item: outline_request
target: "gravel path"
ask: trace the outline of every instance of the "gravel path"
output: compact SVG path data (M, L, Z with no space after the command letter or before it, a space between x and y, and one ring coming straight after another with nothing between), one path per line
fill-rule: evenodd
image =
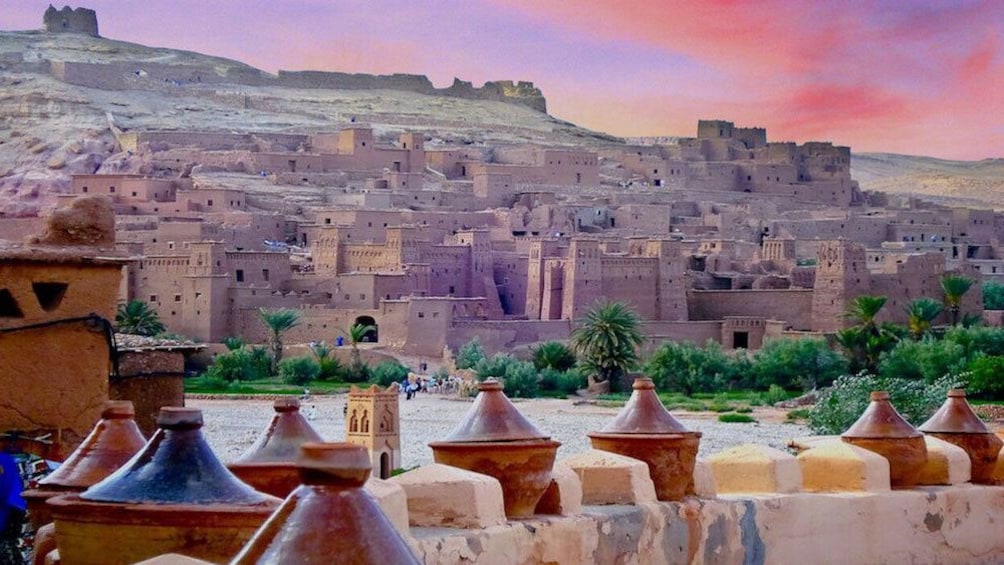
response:
M185 404L203 410L205 422L204 432L210 444L224 462L234 461L250 446L267 423L273 412L270 400L219 400L189 399ZM426 444L446 437L469 409L471 401L423 394L410 401L401 400L402 452L402 467L409 468L432 462L432 453ZM714 413L673 413L689 429L703 432L699 455L706 456L739 444L756 443L783 449L789 439L811 434L805 426L783 423L783 415L772 409L759 409L751 415L760 421L753 424L726 424L718 422ZM584 404L574 405L572 400L539 399L514 401L525 416L562 444L558 454L559 459L590 448L587 432L600 429L618 412L619 408ZM345 425L342 410L346 402L346 395L330 397L316 397L303 405L305 414L313 404L316 417L310 422L325 439L338 442L343 438Z

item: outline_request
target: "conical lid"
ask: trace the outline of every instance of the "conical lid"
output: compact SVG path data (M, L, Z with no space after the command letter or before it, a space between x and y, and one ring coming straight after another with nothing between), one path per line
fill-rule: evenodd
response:
M231 563L235 565L289 563L322 563L419 565L419 561L372 497L362 487L370 473L371 466L367 450L362 446L345 443L305 443L296 461L305 484L292 493L272 516L257 532Z
M144 448L114 473L81 494L81 499L98 502L173 504L211 504L254 505L266 502L272 499L256 491L238 479L223 466L207 444L201 432L203 422L201 410L187 408L163 407L157 419L158 430Z
M848 430L843 433L841 437L856 438L887 439L918 437L922 435L919 431L907 422L895 409L889 401L889 394L884 391L872 391L871 396L871 402L859 418Z
M653 381L645 376L634 379L632 396L615 418L602 429L600 433L645 434L673 434L686 433L690 431L678 421L664 406L656 393Z
M235 464L240 464L293 462L298 457L301 445L308 442L319 442L324 441L299 411L300 403L298 399L291 397L283 397L274 401L275 414L255 443Z
M984 423L973 411L966 398L965 390L960 389L953 389L948 392L946 400L932 417L919 427L921 432L987 434L991 433Z
M100 419L87 437L58 469L40 481L40 485L51 487L78 488L83 489L99 482L115 471L135 455L147 443L134 420L135 413L132 401L106 401Z
M549 438L520 413L503 392L502 385L492 377L479 384L479 393L473 405L463 420L447 437L443 442L473 442L514 441Z

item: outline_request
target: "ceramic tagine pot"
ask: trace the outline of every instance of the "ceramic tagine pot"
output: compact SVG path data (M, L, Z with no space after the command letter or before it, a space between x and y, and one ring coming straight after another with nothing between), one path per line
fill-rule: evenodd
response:
M892 488L909 488L914 486L927 460L927 452L923 434L902 418L889 401L889 394L884 391L873 391L870 404L855 423L841 435L842 441L867 449L885 457L889 461L890 471L890 480Z
M300 401L292 396L276 399L274 405L275 414L254 445L238 460L228 466L229 470L243 481L259 491L283 498L300 485L300 476L295 463L301 445L308 442L321 442L322 439L300 412Z
M503 393L502 385L494 379L490 378L479 384L479 393L472 407L464 419L445 440L429 444L436 462L465 469L495 477L501 484L506 515L510 518L519 518L533 515L536 505L551 482L551 472L559 443L546 436L523 416Z
M331 563L368 565L380 563L408 565L420 563L373 498L363 487L371 472L369 454L363 446L345 443L304 443L295 464L302 483L282 504L231 563L233 565Z
M86 438L55 471L40 481L38 487L24 492L23 496L27 503L31 525L35 531L53 520L45 501L57 495L82 492L92 485L104 479L130 459L145 445L146 441L136 423L133 404L129 401L106 401L100 419Z
M656 393L654 384L650 378L640 377L634 380L632 395L615 419L598 432L588 433L593 448L618 454L644 461L648 466L659 501L679 501L689 492L693 492L693 475L701 433L689 431L666 410Z
M972 483L990 484L999 453L1004 442L988 429L974 412L966 399L965 391L961 389L953 389L948 392L946 400L935 414L918 429L922 432L953 444L966 451L972 461Z
M165 406L157 418L158 430L143 449L117 471L79 495L73 494L56 497L49 501L56 528L56 540L62 565L112 565L136 563L162 554L175 553L214 562L225 562L235 555L281 502L276 498L259 492L241 482L224 467L210 449L201 432L203 422L201 410Z

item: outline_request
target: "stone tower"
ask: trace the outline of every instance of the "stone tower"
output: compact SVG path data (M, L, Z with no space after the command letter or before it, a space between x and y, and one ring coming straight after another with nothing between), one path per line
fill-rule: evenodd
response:
M658 320L679 321L687 321L688 317L686 290L688 286L686 275L686 261L683 256L682 242L678 240L651 240L646 242L645 255L649 257L655 257L658 262L658 278L656 286L656 315Z
M190 243L191 256L184 281L182 312L183 331L195 338L204 341L219 341L226 336L226 331L229 326L229 309L228 290L230 286L230 274L223 242L204 241Z
M68 5L59 10L50 4L43 15L44 28L48 32L67 32L84 33L99 38L97 18L94 10L83 8L71 9Z
M842 240L821 242L818 250L816 275L812 303L812 330L817 331L830 332L842 329L849 325L844 315L850 302L857 296L870 293L871 279L867 265L865 247L858 243Z
M398 396L398 384L394 383L384 391L375 385L363 390L353 385L349 391L346 415L346 442L366 447L370 453L374 476L384 479L389 478L393 470L401 467L400 429Z
M600 242L595 240L581 239L571 239L566 263L565 280L563 291L563 305L561 319L576 320L583 316L590 307L603 296L602 285L602 260Z

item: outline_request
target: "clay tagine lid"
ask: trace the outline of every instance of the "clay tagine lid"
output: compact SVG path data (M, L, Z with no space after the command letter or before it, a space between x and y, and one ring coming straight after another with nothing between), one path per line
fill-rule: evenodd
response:
M371 462L367 451L363 446L347 443L333 443L311 442L300 445L296 462L304 485L330 485L355 488L362 487L371 474Z
M104 479L128 461L145 446L146 441L134 420L135 413L132 401L114 401L106 401L99 421L85 439L57 470L38 483L46 487L56 487L84 489Z
M222 465L205 441L201 431L203 423L202 412L194 408L163 407L157 418L158 430L144 448L118 470L80 495L81 499L97 502L170 504L208 504L255 505L268 502L271 498L256 491L239 480Z
M479 384L479 393L473 405L463 420L443 441L448 443L461 442L523 441L526 440L545 440L550 438L524 417L505 395L501 384L495 378L489 378Z
M905 420L895 409L889 401L889 394L885 391L872 391L871 396L871 402L859 418L841 437L853 438L892 439L920 437L922 434Z
M645 377L639 377L634 380L632 396L615 418L602 429L599 433L640 434L672 434L689 433L689 430L674 417L670 413L662 403L655 391L655 387L652 379Z
M322 438L303 416L300 412L300 401L293 397L283 397L274 401L275 413L268 425L258 439L236 463L238 465L262 463L282 463L295 461L299 454L301 445L308 442L323 442Z
M966 399L966 395L964 389L953 389L948 391L946 400L932 417L919 427L919 431L931 433L955 433L978 434L990 434L989 430L984 423L974 412Z

